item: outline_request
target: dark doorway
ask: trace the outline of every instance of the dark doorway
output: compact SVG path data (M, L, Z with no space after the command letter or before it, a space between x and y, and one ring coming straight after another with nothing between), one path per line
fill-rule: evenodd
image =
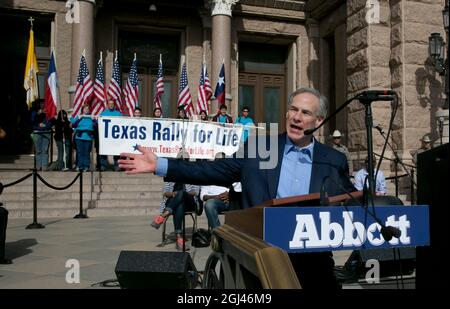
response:
M2 142L2 146L0 149L0 155L7 155L26 154L32 152L32 142L30 136L31 131L30 112L26 103L25 91L23 86L30 27L29 17L32 16L34 20L33 24L35 44L39 67L38 80L40 98L44 99L44 88L48 67L50 48L51 22L53 16L48 14L44 15L31 13L26 14L22 11L8 10L0 10L0 28L6 30L2 32L2 48L0 48L0 59L2 59L2 74L5 79L2 79L0 95L0 125L6 132L6 138Z
M285 91L286 60L288 53L288 48L284 45L264 44L260 43L240 42L239 47L239 112L244 105L250 107L250 115L256 122L273 123L278 123L278 129L283 130L285 123L286 104Z
M119 61L121 64L123 75L123 83L126 82L132 61L135 53L137 54L137 59L139 86L139 104L143 111L143 115L150 117L154 107L155 85L157 77L160 55L162 55L164 84L165 91L161 98L164 117L174 117L176 113L178 86L177 78L179 66L180 52L180 32L176 31L165 31L163 30L155 32L149 29L149 31L136 31L125 26L120 28L119 33Z

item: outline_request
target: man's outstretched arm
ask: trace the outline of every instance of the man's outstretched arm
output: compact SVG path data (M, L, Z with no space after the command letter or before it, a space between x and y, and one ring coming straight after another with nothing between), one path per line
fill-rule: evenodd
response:
M125 170L127 174L150 173L155 173L160 176L165 176L167 181L180 182L201 185L213 185L228 186L235 182L241 181L241 169L242 159L223 159L216 161L206 162L208 161L189 162L181 160L168 160L164 158L158 158L149 148L138 146L138 149L142 154L122 153L119 156L128 158L119 160L119 167Z

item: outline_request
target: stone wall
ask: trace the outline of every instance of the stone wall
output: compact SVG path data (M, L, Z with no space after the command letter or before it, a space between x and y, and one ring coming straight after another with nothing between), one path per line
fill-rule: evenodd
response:
M347 51L348 97L352 96L365 89L379 89L392 88L398 93L400 106L395 119L392 135L394 147L405 152L403 155L406 160L410 158L409 151L418 148L420 144L419 139L425 134L430 132L435 136L434 114L438 106L442 105L442 79L435 73L427 60L428 56L428 37L433 32L440 32L443 36L442 11L444 4L442 0L412 1L399 0L389 1L379 1L380 7L380 18L379 23L366 23L366 0L347 1ZM365 139L363 109L361 105L357 103L350 104L348 129L350 133L349 144L351 150L356 150L358 145L365 145ZM372 104L375 124L380 124L387 129L392 108L388 102L377 102ZM378 151L384 142L380 135L374 130L374 150Z

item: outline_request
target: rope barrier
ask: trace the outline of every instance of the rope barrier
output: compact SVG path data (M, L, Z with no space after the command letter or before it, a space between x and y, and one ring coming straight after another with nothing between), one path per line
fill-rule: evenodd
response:
M15 181L8 184L3 184L3 188L5 188L11 186L12 186L21 182L25 180L33 175L34 174L30 173L25 176Z
M65 190L72 186L80 178L80 209L79 213L73 218L88 218L86 214L83 213L83 191L82 172L80 171L74 179L67 185L62 187L58 187L51 184L46 181L42 176L38 174L36 169L33 169L31 173L13 182L3 185L0 181L0 194L2 193L4 188L15 185L23 181L32 176L33 176L33 223L29 224L25 229L37 229L44 228L45 226L37 222L37 179L39 179L43 184L52 189L57 190Z
M38 174L37 175L38 178L47 186L55 190L65 190L67 189L74 184L76 180L80 177L80 173L78 173L76 177L72 180L72 182L67 185L63 187L57 187L50 184L46 181L45 181L43 177Z

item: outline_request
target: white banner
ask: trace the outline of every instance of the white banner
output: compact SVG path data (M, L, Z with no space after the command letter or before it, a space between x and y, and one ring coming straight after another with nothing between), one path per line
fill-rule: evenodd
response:
M155 154L160 157L176 158L181 149L185 149L190 158L201 159L213 159L217 153L222 152L230 156L238 150L243 130L243 127L239 125L219 124L220 123L169 119L154 119L138 118L116 117L98 117L99 137L99 146L101 155L118 155L123 152L140 153L136 149L138 145L146 147L150 147Z

